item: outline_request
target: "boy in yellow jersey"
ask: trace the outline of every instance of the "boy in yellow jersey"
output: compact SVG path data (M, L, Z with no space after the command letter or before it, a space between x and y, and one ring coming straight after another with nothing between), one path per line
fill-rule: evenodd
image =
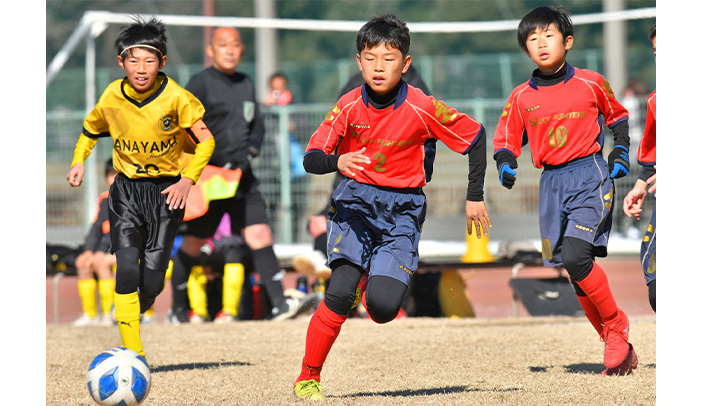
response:
M76 259L76 265L78 280L77 284L83 310L83 314L73 322L73 326L113 325L110 314L113 303L114 289L114 281L112 270L115 263L114 255L110 254L110 229L108 215L108 198L109 192L105 191L98 196L97 213L84 242L83 251ZM109 187L118 173L114 170L112 158L105 162L105 177ZM96 297L96 290L99 294L102 313L98 313Z
M80 186L84 173L84 162L100 137L111 137L114 143L113 154L114 167L119 173L110 188L109 199L109 215L112 250L116 257L115 313L123 346L144 355L140 334L139 315L149 309L164 286L164 280L177 231L182 222L186 200L191 187L198 180L214 149L214 139L202 120L204 108L198 99L160 71L166 62L166 28L162 22L154 18L147 20L136 17L134 22L123 29L115 42L118 64L126 73L126 77L109 85L94 108L84 120L83 132L77 143L71 168L67 176L69 184L75 187Z

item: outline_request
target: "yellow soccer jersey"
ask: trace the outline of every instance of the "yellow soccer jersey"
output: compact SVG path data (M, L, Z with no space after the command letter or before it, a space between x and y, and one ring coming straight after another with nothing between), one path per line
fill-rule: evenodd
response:
M202 121L205 110L201 102L188 91L160 72L151 94L139 95L133 90L126 79L114 81L108 86L95 107L84 120L83 132L76 146L72 164L83 163L100 137L111 137L114 143L113 150L113 160L115 169L132 179L177 176L182 173L196 182L214 147L212 136ZM198 151L197 144L207 141L209 151ZM192 152L193 142L196 146L195 157L188 157ZM136 100L139 96L144 100Z

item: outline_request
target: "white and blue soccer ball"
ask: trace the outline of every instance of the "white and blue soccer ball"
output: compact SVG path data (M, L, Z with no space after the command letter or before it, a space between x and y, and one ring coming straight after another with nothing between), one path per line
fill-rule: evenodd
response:
M144 357L132 350L120 347L115 347L106 350L97 355L90 364L87 375L87 384L89 393L97 404L105 406L131 406L138 405L144 401L149 392L151 384L151 375L149 367Z

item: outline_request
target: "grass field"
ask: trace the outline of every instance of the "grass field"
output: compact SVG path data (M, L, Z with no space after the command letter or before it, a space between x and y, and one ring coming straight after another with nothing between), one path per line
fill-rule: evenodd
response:
M349 405L656 405L656 322L654 316L632 316L630 337L639 357L639 365L632 375L620 377L601 377L603 345L586 319L558 316L498 320L435 318L402 318L380 326L367 319L349 319L344 325L322 371L322 383L328 388L326 404ZM293 396L292 383L299 373L308 321L307 317L284 322L249 321L230 324L174 325L159 323L142 326L142 338L152 373L152 389L143 405L275 405L300 404ZM121 345L117 327L73 327L63 324L46 324L46 405L93 405L85 381L88 366L93 357L106 348Z

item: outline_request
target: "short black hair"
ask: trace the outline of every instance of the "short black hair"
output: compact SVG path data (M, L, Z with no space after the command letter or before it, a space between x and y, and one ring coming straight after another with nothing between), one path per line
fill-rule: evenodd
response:
M279 77L283 79L287 82L287 77L284 73L280 72L275 72L269 76L269 82L273 79Z
M654 40L652 39L656 38L656 24L654 23L650 30L649 35L649 40Z
M546 29L552 22L563 36L564 40L569 36L573 36L573 25L567 10L562 7L554 8L546 6L541 6L526 14L522 19L519 24L517 32L517 37L519 45L523 50L526 50L526 41L529 34L538 28Z
M384 43L401 51L403 58L409 53L410 41L410 37L409 30L404 22L392 14L386 14L381 16L376 16L372 18L359 30L356 40L356 46L359 54L366 48L373 48L378 45Z
M151 52L159 54L159 59L166 55L167 51L166 42L167 44L166 27L164 23L152 16L149 20L139 16L132 16L134 22L127 26L123 27L114 44L118 55L122 56L126 49L127 55L131 55L132 47L142 45Z

